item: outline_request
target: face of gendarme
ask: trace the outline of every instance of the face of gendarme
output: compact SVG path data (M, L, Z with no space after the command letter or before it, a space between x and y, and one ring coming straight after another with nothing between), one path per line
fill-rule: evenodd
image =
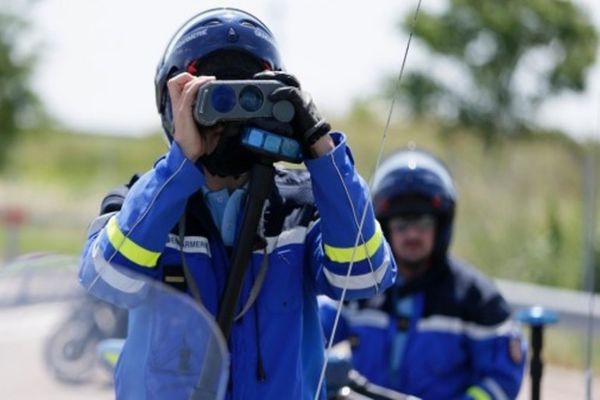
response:
M431 255L434 246L435 232L435 218L431 215L426 214L422 215L407 217L396 217L389 220L388 227L390 234L390 244L398 262L401 263L414 264L423 262Z

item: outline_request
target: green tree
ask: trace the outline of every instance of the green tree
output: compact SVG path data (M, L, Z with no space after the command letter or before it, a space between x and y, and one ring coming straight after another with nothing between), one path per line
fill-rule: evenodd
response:
M41 115L41 109L37 98L31 89L30 80L36 58L33 53L25 52L26 48L21 41L28 28L28 24L16 14L6 11L0 11L0 167L4 165L9 147L20 132L24 129L33 125Z
M587 15L570 1L554 0L449 0L447 9L440 13L420 12L413 35L432 53L435 62L419 68L407 75L403 82L403 94L411 111L418 116L433 115L453 125L469 126L489 140L498 134L516 134L527 132L532 126L531 116L542 101L565 89L580 91L584 89L586 71L595 61L598 42L598 36ZM403 30L410 31L412 24L412 14L400 23Z

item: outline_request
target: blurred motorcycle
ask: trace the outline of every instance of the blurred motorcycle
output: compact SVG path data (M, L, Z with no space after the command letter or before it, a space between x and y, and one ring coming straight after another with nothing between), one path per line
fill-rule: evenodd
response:
M80 384L85 383L91 379L98 365L97 346L103 340L109 338L125 338L127 330L127 311L119 308L90 296L86 297L74 304L69 314L53 331L46 340L44 347L44 358L46 365L52 376L62 382L72 384Z
M400 393L371 383L363 376L353 369L349 357L328 356L328 367L326 373L326 380L327 384L326 388L328 400L418 400L418 398ZM98 355L104 367L111 371L115 368L118 356L124 344L124 339L105 339L98 344Z
M126 335L127 312L88 295L77 283L77 258L51 255L37 254L23 257L8 264L0 265L0 355L0 374L3 378L0 388L0 397L14 399L40 398L70 400L85 398L92 400L114 399L115 393L111 386L94 379L105 372L98 366L105 363L113 371L123 343L122 339ZM191 298L156 281L148 280L138 304L167 304L182 313L163 314L163 325L183 334L181 339L190 344L190 356L197 374L190 375L188 370L168 375L169 380L156 387L155 393L158 398L165 398L175 390L186 395L178 397L208 400L224 400L230 362L226 343L211 315ZM172 350L178 356L178 348L163 348L160 359L169 358ZM64 381L71 384L56 384Z
M114 392L108 385L78 384L93 381L95 374L102 373L101 365L113 372L124 342L126 332L127 312L88 295L78 286L76 276L77 258L37 255L24 258L11 265L0 266L0 355L0 374L3 378L0 394L1 398L22 399L41 398L71 400L84 398L96 400L114 398ZM155 396L166 398L176 389L178 393L186 393L181 398L209 400L224 400L226 392L229 368L229 357L225 340L213 317L202 307L189 297L158 282L150 280L145 282L144 297L139 299L140 304L157 304L157 299L182 312L163 315L164 324L183 335L182 339L185 343L192 344L190 357L200 369L191 380L187 370L177 377L177 371L168 375L170 380L156 389ZM328 400L398 400L411 398L372 385L352 371L347 359L344 363L332 361L328 369ZM162 349L161 360L170 358L169 354L172 350L179 357L178 347ZM175 388L173 381L184 386ZM71 383L66 385L57 384L57 381ZM337 370L337 379L331 376Z
M331 355L328 358L328 364L326 372L327 392L327 396L328 400L418 400L418 398L400 393L374 384L370 382L353 368L349 357L342 357Z

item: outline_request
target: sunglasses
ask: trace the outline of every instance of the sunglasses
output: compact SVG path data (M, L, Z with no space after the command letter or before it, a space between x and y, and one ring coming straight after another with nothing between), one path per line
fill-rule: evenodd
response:
M409 227L413 227L421 231L429 230L434 228L435 224L435 219L433 215L427 214L421 214L423 215L418 215L402 217L397 217L391 220L390 219L389 227L391 231L398 232L402 232L406 231Z

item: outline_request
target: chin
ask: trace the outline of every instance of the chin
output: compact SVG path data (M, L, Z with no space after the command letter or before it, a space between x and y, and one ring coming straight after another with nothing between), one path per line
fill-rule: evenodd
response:
M427 256L420 255L417 255L413 256L397 256L397 262L400 264L404 265L409 268L417 268L426 263L426 262L428 258Z
M424 261L427 257L427 254L423 252L411 252L413 253L404 254L399 256L399 258L405 261L409 262L416 263Z

